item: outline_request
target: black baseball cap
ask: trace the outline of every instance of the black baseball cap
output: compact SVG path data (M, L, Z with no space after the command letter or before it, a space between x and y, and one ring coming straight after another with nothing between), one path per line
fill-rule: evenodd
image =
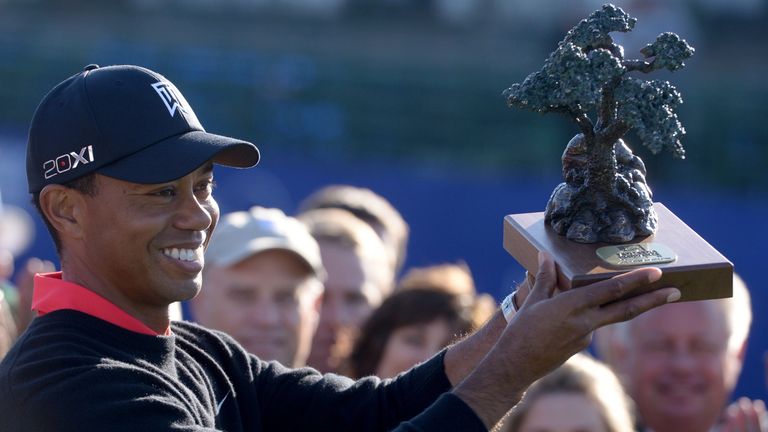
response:
M174 85L160 74L140 66L126 65L102 67L90 64L81 72L60 83L45 96L37 108L30 127L27 151L27 175L29 192L36 193L49 184L62 184L93 172L130 182L147 184L162 183L183 177L209 160L222 165L243 168L255 166L259 160L259 151L252 143L206 132L187 101Z

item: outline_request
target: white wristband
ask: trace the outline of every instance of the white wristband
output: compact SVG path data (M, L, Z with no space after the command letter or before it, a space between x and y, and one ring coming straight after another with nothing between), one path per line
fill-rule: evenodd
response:
M511 293L502 301L501 306L502 311L506 321L509 322L513 316L517 313L518 309L516 303L516 297L517 289Z

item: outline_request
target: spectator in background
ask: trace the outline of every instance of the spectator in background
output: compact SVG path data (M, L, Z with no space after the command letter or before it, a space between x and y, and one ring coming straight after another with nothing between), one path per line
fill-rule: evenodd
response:
M294 218L286 216L281 210L254 207L247 211L234 212L222 217L205 253L206 264L203 273L203 289L191 303L193 317L204 326L223 331L231 335L248 351L265 360L276 360L289 367L305 366L317 326L325 274L318 246L303 224Z
M18 312L19 300L19 292L11 281L14 272L15 257L26 249L34 238L34 225L30 216L23 209L4 203L2 199L2 190L0 190L0 287L8 310L11 310L15 321Z
M31 258L15 273L15 257L26 250L34 238L34 224L30 215L21 208L6 204L2 200L2 194L0 190L0 359L10 347L18 335L24 331L33 317L31 307L32 279L35 273L51 272L55 270L53 263L35 258Z
M299 215L298 219L304 222L319 245L323 264L327 274L318 329L313 342L308 364L323 372L336 372L349 355L358 330L371 313L390 293L394 285L394 274L386 248L370 226L345 210L328 208L309 210Z
M10 349L16 339L17 335L16 323L10 310L10 307L5 298L4 292L0 289L0 361Z
M409 228L402 216L388 200L369 189L346 185L330 185L318 190L306 198L299 206L300 213L313 209L324 208L340 208L348 211L371 226L387 247L396 277L400 273L406 258Z
M0 249L0 282L2 285L0 288L0 360L4 357L5 353L9 350L18 335L16 327L16 323L10 308L10 304L6 298L6 292L16 291L15 289L8 281L13 270L13 257L9 251Z
M635 402L642 426L655 432L707 432L720 425L722 430L728 430L730 422L738 423L748 421L753 424L744 430L767 431L765 408L761 401L752 402L744 399L723 410L736 384L742 367L752 314L749 293L745 284L738 276L734 275L732 298L678 303L663 306L626 324L612 326L599 334L597 348L601 357L605 359L619 376Z
M488 304L483 296L482 300L474 295L474 284L466 266L449 264L410 270L394 293L386 299L364 324L351 354L349 364L349 375L359 378L373 374L381 378L391 378L417 364L430 358L457 338L465 335L480 327L495 311L496 306L492 300Z
M468 267L463 261L456 264L445 264L423 267L412 268L398 281L397 290L404 290L414 288L426 288L444 291L454 294L468 294L472 295L476 294L476 289L474 280Z
M631 404L618 379L608 367L585 354L576 354L559 368L532 384L526 392L521 401L511 412L505 421L500 432L634 432Z
M456 264L443 264L410 269L397 284L397 290L405 290L415 288L424 288L445 291L457 295L467 295L473 298L474 317L481 320L478 324L491 315L497 306L492 296L488 294L478 294L475 285L471 272L466 263L460 262ZM531 284L527 280L524 284Z
M34 238L34 223L30 215L24 210L18 207L2 202L2 192L0 189L0 249L8 252L13 256L17 256L26 250Z
M6 299L10 306L11 311L15 313L16 326L19 336L27 328L36 314L32 309L32 297L35 274L45 274L53 272L56 270L54 263L50 261L32 257L15 273L13 285L6 280L5 285L9 291L6 291ZM15 297L9 299L8 293Z

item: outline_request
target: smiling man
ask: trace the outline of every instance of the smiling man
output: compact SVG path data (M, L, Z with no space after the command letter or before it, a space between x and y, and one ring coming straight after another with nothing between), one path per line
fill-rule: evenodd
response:
M489 429L519 400L526 387L583 348L595 328L628 318L679 297L677 289L665 288L620 301L636 289L644 290L662 275L658 269L640 269L611 280L555 295L557 276L552 258L542 254L534 287L509 298L525 302L518 311L498 312L481 330L393 380L382 381L372 377L356 381L306 368L292 370L249 354L228 335L185 322L170 321L169 304L194 297L201 289L205 250L220 215L211 191L213 164L246 167L256 164L260 156L253 144L205 132L190 107L172 83L153 71L134 66L100 67L93 65L56 86L41 102L31 123L27 161L28 188L57 245L62 272L37 276L33 305L39 314L0 364L0 431L200 431L325 430L476 431Z
M174 85L158 74L138 67L100 67L90 64L85 70L56 86L38 106L30 130L27 157L27 173L30 192L51 233L60 256L63 272L38 279L33 305L40 315L59 310L85 309L86 314L109 318L120 317L119 322L148 333L169 334L168 303L195 297L200 288L203 252L218 219L218 207L212 197L213 163L241 167L253 166L258 162L259 153L254 144L205 132L188 103Z
M634 400L644 431L665 432L707 432L715 430L731 430L768 431L768 419L763 402L743 399L725 409L735 387L743 364L752 316L750 293L742 279L734 274L732 298L688 302L664 306L630 322L602 329L600 337L605 338L601 353L620 376L629 394Z

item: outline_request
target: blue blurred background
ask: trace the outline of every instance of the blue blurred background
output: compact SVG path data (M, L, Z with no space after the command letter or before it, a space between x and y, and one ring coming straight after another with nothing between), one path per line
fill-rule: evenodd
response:
M139 64L161 72L181 89L208 131L250 139L261 147L263 159L256 170L217 170L217 197L224 213L257 204L294 211L299 201L318 187L331 183L347 183L371 188L392 201L412 227L407 267L465 259L481 290L501 299L524 271L502 248L503 215L542 210L554 186L560 182L560 154L577 128L566 119L553 114L545 116L508 109L500 92L539 68L567 30L602 4L596 1L543 2L532 0L185 0L118 0L106 1L0 0L0 185L3 201L29 210L24 161L26 131L34 109L46 91L87 64ZM662 31L676 31L698 50L685 69L675 73L657 73L653 78L670 79L684 95L680 117L688 132L683 141L688 157L682 162L667 154L649 155L631 134L627 142L645 161L655 196L732 261L750 287L755 314L745 367L735 394L766 399L766 381L763 357L768 348L766 252L768 132L766 125L768 13L765 0L615 1L639 21L633 33L616 36L629 58L638 58L640 49ZM37 235L31 247L18 258L17 265L30 255L55 260L55 252L41 222L36 217Z

